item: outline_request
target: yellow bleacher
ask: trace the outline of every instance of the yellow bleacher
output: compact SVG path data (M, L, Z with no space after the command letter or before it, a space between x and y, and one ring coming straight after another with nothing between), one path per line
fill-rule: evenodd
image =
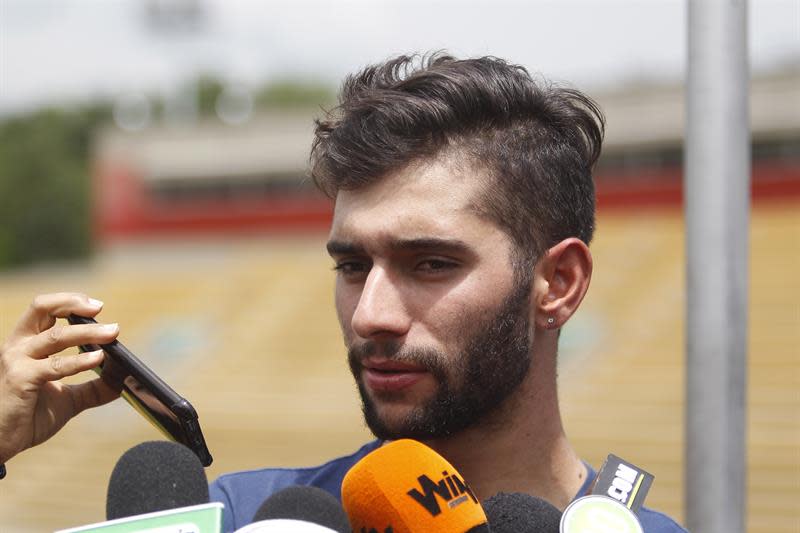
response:
M4 338L34 294L55 290L81 290L106 301L102 319L121 323L121 339L196 406L215 462L208 470L209 478L228 471L269 466L315 464L351 451L370 437L361 422L359 401L345 362L345 353L332 305L333 277L322 234L300 238L271 238L190 242L146 241L104 250L89 263L0 273L0 337ZM683 518L684 252L681 212L674 210L601 212L593 251L596 269L586 303L564 332L559 386L567 432L580 454L597 467L610 451L646 468L656 476L647 503L678 518ZM800 347L800 213L795 203L756 206L752 213L748 409L748 532L796 532L800 523ZM103 520L107 479L119 455L139 441L159 438L153 429L122 402L83 414L45 445L11 460L8 477L0 483L0 532L41 532Z

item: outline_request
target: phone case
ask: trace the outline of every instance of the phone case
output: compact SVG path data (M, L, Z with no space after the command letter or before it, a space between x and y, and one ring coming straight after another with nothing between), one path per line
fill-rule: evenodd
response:
M122 396L129 404L148 420L168 438L187 446L196 454L204 466L209 466L213 460L205 442L194 407L184 398L177 393L118 340L100 345L91 344L79 346L82 351L104 350L106 357L98 372L104 380L122 388ZM92 324L97 322L93 319L72 314L67 319L70 324Z

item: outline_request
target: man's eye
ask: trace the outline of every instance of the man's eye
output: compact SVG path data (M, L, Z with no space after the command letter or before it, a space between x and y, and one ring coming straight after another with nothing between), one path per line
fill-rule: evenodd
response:
M334 266L334 270L343 274L346 275L356 274L365 272L370 268L365 263L352 261L343 261L338 263Z
M457 267L457 264L451 261L439 259L427 259L418 263L416 269L423 272L443 272Z

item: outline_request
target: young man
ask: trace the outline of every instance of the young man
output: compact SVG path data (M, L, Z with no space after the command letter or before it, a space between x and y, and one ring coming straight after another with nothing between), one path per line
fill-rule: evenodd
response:
M591 171L602 146L603 118L595 103L580 93L535 82L524 69L492 57L463 61L437 55L421 59L402 57L366 69L345 81L338 108L318 125L312 155L312 174L318 186L336 201L328 248L337 268L336 305L352 371L362 397L365 421L379 440L346 457L316 468L297 470L262 470L223 476L211 486L213 496L233 510L235 527L243 525L269 493L291 484L313 484L338 494L346 470L383 441L405 437L421 440L448 459L468 481L480 500L499 492L522 492L541 497L563 510L573 499L586 493L594 475L571 448L562 428L557 396L556 365L559 330L576 311L588 288L593 264L588 247L594 228L594 190ZM645 509L640 516L647 533L684 531L668 517Z
M212 498L226 503L225 530L241 527L251 520L259 505L273 492L295 483L319 486L338 496L346 470L386 440L408 437L423 441L453 463L481 500L498 492L522 492L543 498L562 509L588 489L594 473L576 454L564 435L557 398L556 366L559 331L577 309L588 287L593 265L588 247L594 228L594 191L591 170L602 148L603 118L593 101L578 92L535 82L524 69L492 57L460 61L442 54L423 58L401 57L366 69L345 81L339 107L318 125L312 153L312 174L318 186L336 201L327 249L337 265L336 304L352 371L361 394L366 422L378 439L353 454L315 468L261 470L224 475L211 485ZM116 335L116 327L68 326L52 329L55 317L71 312L95 315L100 305L76 295L40 296L1 351L0 383L14 404L0 412L0 436L16 435L12 442L0 445L0 461L48 437L80 409L109 401L115 394L97 379L70 392L52 380L97 365L101 353L57 359L46 355L80 343L107 341ZM639 514L647 533L684 531L666 516L645 509ZM49 405L59 405L62 412L46 423L22 423L23 417ZM11 427L26 427L19 439Z

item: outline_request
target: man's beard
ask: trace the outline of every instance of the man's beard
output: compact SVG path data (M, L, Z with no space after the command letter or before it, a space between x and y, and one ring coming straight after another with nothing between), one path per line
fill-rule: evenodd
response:
M483 321L477 323L474 316L465 317L457 327L463 338L469 339L459 355L449 357L435 350L426 348L402 348L395 342L378 343L369 341L349 349L348 360L362 399L362 409L366 424L377 438L388 440L407 438L422 440L452 435L486 418L494 411L516 390L527 374L531 364L529 336L529 306L530 284L518 282L496 311L483 311ZM393 360L422 366L432 375L437 384L436 394L424 404L414 408L400 421L390 426L378 413L374 400L370 397L362 380L363 358L378 353Z

